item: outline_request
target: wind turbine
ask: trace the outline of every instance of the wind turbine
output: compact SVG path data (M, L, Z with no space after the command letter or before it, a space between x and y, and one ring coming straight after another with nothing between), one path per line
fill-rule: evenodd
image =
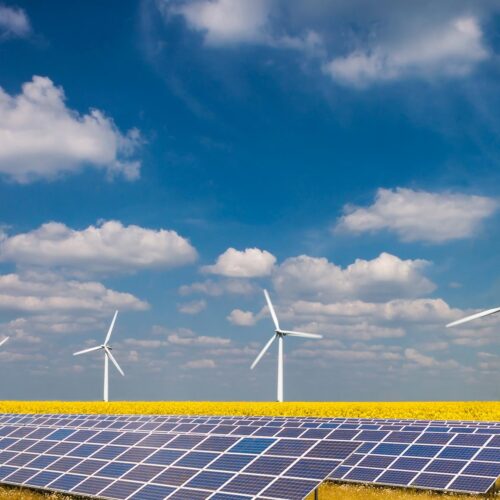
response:
M495 314L499 312L500 312L500 307L497 307L480 312L455 321L450 323L445 326L448 327L452 327L461 324L483 317Z
M1 342L0 340L0 347L4 345L9 339L9 337L5 337Z
M103 400L108 403L109 397L108 399L109 392L108 388L109 384L108 378L109 364L110 359L120 374L124 377L124 373L114 357L111 352L112 349L108 342L109 342L114 326L118 313L116 310L105 339L102 345L79 351L72 355L77 356L86 353L103 349L104 351L104 379Z
M275 332L271 338L260 352L251 366L253 370L260 360L268 350L275 339L278 339L278 360L277 383L277 402L283 402L283 365L284 361L283 354L283 342L285 336L290 336L317 339L321 339L323 335L295 331L283 330L281 329L273 306L267 290L264 289L264 293L270 314L271 314L275 327Z

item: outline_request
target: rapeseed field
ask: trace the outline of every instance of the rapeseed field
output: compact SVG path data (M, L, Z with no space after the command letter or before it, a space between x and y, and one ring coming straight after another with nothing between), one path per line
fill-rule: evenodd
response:
M250 416L248 415L283 416L329 417L421 419L446 420L469 420L496 421L500 420L500 402L289 402L285 403L255 402L116 402L106 403L102 402L20 401L0 401L0 413L89 413L126 414L229 415Z

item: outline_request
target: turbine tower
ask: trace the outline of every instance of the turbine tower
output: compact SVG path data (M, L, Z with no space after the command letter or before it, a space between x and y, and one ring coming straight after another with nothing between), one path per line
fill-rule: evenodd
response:
M114 326L118 313L116 310L103 344L102 345L79 351L73 354L75 356L98 350L104 350L104 377L103 400L108 403L109 397L109 379L108 375L109 369L109 360L111 360L120 374L124 377L124 373L114 357L111 352L112 348L109 344L109 342Z
M260 352L251 366L253 370L260 360L268 350L275 339L278 339L278 360L277 383L277 402L283 402L283 371L284 365L283 348L284 336L290 336L315 339L321 339L322 335L308 333L295 331L283 330L281 329L272 303L267 290L264 289L264 293L270 314L271 314L275 327L275 332L271 338Z
M451 327L471 321L479 318L495 314L499 312L500 312L500 307L496 307L498 308L489 309L466 317L447 324L446 327Z

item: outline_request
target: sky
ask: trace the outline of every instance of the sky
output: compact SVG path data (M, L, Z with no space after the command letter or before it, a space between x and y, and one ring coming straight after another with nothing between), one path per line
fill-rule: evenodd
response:
M471 313L500 305L500 116L500 7L495 0L454 0L407 2L388 0L159 0L84 2L3 0L0 6L0 338L10 337L0 349L0 399L98 400L102 395L103 358L100 352L74 357L71 353L102 343L115 310L120 310L110 343L126 377L111 368L110 400L275 400L277 344L252 371L250 364L275 331L261 291L268 289L283 328L323 334L322 341L285 337L285 399L326 401L401 400L498 400L500 320L496 316L448 329L444 325Z

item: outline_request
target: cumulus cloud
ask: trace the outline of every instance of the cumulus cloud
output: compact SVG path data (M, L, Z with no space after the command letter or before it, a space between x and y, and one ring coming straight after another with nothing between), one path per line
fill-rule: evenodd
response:
M178 311L184 314L194 315L198 314L206 308L206 301L202 299L202 300L193 301L180 304L179 303L177 307Z
M238 326L251 326L255 325L257 321L257 318L252 311L245 311L238 309L233 309L226 319L231 323Z
M6 5L0 5L0 41L12 38L27 38L31 33L31 27L29 19L25 11L21 8L5 6Z
M145 310L149 308L148 304L131 294L120 292L107 288L103 284L92 281L85 282L70 280L66 280L55 274L49 273L27 273L26 275L12 274L0 275L0 309L12 311L38 312L91 311L110 311L115 309L124 310Z
M273 272L273 284L280 295L287 297L299 297L305 299L326 302L351 298L381 302L396 297L413 297L423 295L434 290L436 286L422 274L429 263L424 260L403 260L396 256L386 253L382 253L373 260L358 259L344 269L329 261L325 258L317 258L304 255L287 259Z
M270 274L276 261L276 257L266 250L261 250L257 248L248 248L243 251L240 251L233 248L229 248L217 258L215 265L205 266L202 269L203 272L236 278L249 278L266 276Z
M32 80L23 84L21 94L11 96L0 87L0 173L13 181L25 183L41 179L52 179L66 173L73 173L87 166L106 171L111 176L119 174L130 180L139 178L140 162L133 158L142 141L138 129L133 129L126 133L122 133L110 118L101 111L94 109L83 115L67 107L63 88L55 86L49 78L35 75Z
M311 318L321 316L334 317L338 320L355 318L359 320L368 318L372 320L391 322L395 321L407 323L432 324L444 324L453 319L458 318L464 313L459 309L453 309L442 299L419 298L415 299L394 299L386 302L378 303L355 300L324 304L320 302L296 301L289 308L289 313L302 317Z
M250 2L243 0L219 0L211 1L203 0L184 4L171 10L184 16L190 27L194 29L205 33L205 42L210 45L217 45L231 43L258 42L263 39L268 20L269 10L269 0L254 0Z
M453 360L438 360L430 356L423 354L417 350L413 348L407 348L404 352L405 358L409 361L419 366L426 368L432 368L455 369L460 366L457 361Z
M443 243L447 241L466 238L474 235L483 220L493 214L498 209L498 202L494 199L482 196L448 193L434 193L403 188L392 189L378 189L375 201L370 207L344 206L344 213L335 228L355 233L370 232L385 230L393 231L404 241L423 241L433 243Z
M275 48L298 50L313 53L319 52L322 47L322 38L313 30L309 29L300 34L276 33L271 22L273 2L268 0L200 0L172 6L165 2L159 2L160 9L167 19L172 15L180 15L184 18L191 29L203 33L204 42L207 46L216 47L229 46L239 44L252 44L263 45Z
M386 82L408 77L433 78L441 76L450 77L461 77L469 74L478 63L488 58L489 53L484 44L482 30L478 19L473 16L460 16L439 24L431 24L430 28L403 36L398 39L367 48L358 49L345 56L336 57L323 65L323 71L338 83L359 88L364 88L376 82Z
M11 236L0 233L0 260L14 262L19 265L54 267L72 269L79 273L94 272L132 272L141 269L178 266L192 262L197 258L196 251L189 242L174 231L146 229L135 225L124 226L120 221L107 221L95 226L92 225L82 230L74 230L61 223L52 222L47 223L32 231Z

